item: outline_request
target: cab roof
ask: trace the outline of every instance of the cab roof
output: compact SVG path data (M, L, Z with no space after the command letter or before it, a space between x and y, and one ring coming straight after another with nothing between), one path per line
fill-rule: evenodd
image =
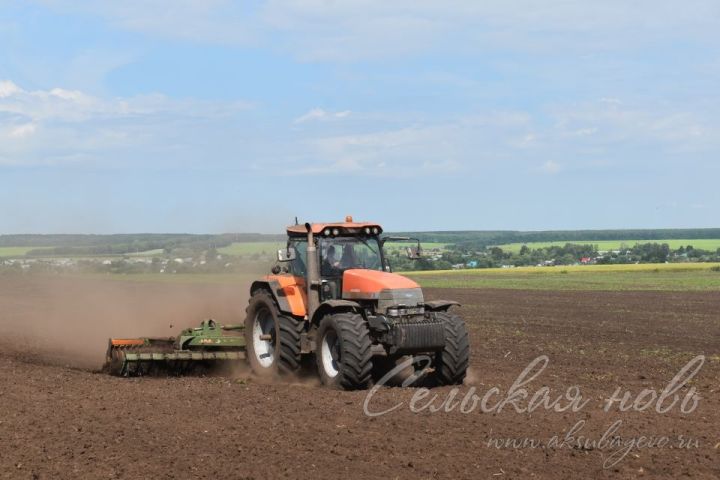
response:
M327 228L340 230L341 234L346 234L363 233L366 228L377 228L379 234L383 231L381 226L379 224L372 222L354 222L350 216L349 219L351 221L337 222L311 223L311 227L313 234L320 234ZM298 224L287 227L287 234L291 236L306 235L307 231L305 224Z

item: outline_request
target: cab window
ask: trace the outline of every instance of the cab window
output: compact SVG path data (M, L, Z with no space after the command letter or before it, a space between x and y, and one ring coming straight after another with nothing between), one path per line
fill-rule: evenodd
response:
M289 267L290 271L293 275L305 277L307 272L306 266L307 264L307 241L302 241L299 240L295 241L291 241L290 246L294 247L297 254L295 259L291 262Z
M337 237L335 238L322 238L320 244L321 274L324 276L336 275L341 274L344 270L358 268L362 269L383 270L380 253L380 246L375 238L370 238L364 239L356 237Z

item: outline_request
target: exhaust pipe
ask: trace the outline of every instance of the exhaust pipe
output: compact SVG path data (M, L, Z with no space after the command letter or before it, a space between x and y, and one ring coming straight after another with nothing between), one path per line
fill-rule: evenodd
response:
M310 223L305 223L307 234L307 297L308 301L307 312L308 320L311 320L315 312L319 307L319 294L321 282L319 268L319 261L317 249L315 245L314 237Z

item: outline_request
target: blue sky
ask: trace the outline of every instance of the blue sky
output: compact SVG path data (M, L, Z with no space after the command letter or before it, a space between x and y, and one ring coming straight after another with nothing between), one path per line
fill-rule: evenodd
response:
M0 233L280 231L295 215L304 220L340 219L347 214L382 222L389 230L642 228L718 226L720 162L720 4L713 1L482 1L273 0L265 2L127 0L119 2L88 0L0 1Z

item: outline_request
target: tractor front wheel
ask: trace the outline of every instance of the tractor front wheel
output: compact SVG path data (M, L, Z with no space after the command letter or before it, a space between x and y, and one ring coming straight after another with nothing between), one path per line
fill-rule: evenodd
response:
M372 365L372 358L371 343L368 329L362 316L355 313L338 313L326 316L321 320L317 334L317 345L316 356L318 371L323 384L332 388L349 390L367 389L371 381Z
M469 345L468 334L465 323L459 316L446 312L437 312L437 317L442 320L444 326L445 338L445 344L443 349L436 353L434 365L435 369L434 374L435 383L439 385L458 385L462 384L465 377L469 363Z

